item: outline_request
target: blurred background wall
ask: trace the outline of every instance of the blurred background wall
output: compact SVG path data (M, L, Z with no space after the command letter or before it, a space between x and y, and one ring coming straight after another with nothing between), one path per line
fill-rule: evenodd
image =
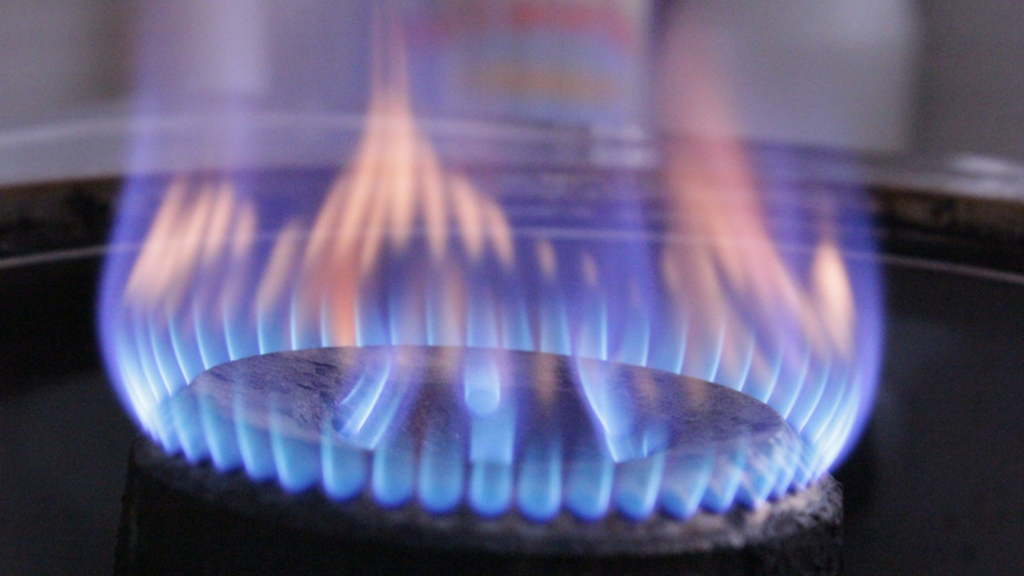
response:
M132 3L116 0L0 0L0 127L21 126L63 118L73 114L92 113L108 108L124 99L130 88L131 58L129 44Z
M1016 0L978 0L970 3L951 0L781 0L769 3L740 0L702 0L691 2L711 14L724 32L726 49L746 93L742 105L758 118L746 124L753 138L864 149L944 153L980 153L1024 161L1024 25L1024 4ZM126 109L131 86L133 15L140 0L0 0L0 131L78 117L122 114ZM813 119L817 105L838 106L852 121L844 127Z
M926 0L920 3L924 25L923 54L915 106L914 145L921 150L943 152L966 151L1003 156L1019 160L1024 159L1024 3L1017 0L979 0L971 2L958 2L954 0Z

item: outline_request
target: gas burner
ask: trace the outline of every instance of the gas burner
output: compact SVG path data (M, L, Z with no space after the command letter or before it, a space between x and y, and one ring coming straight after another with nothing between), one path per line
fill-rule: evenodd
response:
M808 449L780 416L767 406L739 392L709 382L647 368L541 353L468 348L403 346L313 349L249 357L209 369L160 408L160 417L197 423L192 436L180 435L189 455L170 455L149 440L139 440L133 451L118 556L118 573L233 571L285 565L300 570L334 569L341 573L478 572L605 573L611 569L647 573L693 569L703 573L833 573L838 569L842 510L839 486L827 475L813 482L807 476Z

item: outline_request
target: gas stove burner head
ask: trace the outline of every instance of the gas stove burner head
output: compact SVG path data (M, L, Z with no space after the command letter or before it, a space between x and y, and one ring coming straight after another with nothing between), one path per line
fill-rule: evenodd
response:
M690 517L700 508L723 513L737 502L753 508L811 480L807 463L813 451L772 408L737 391L697 379L630 365L541 353L472 348L400 347L322 348L254 356L208 369L161 408L161 418L197 424L179 438L193 461L207 455L221 470L243 467L254 480L274 478L288 491L299 492L318 485L333 500L367 499L384 508L414 507L437 516L465 509L487 519L514 513L534 522L547 522L564 513L588 522L614 514L639 522L661 513L678 520Z
M286 567L285 573L320 574L680 574L838 574L841 561L842 499L839 485L829 476L753 510L737 506L725 513L700 511L685 521L660 515L639 523L615 516L596 522L583 522L564 514L543 525L513 514L490 520L464 510L439 517L414 506L386 509L364 498L341 503L327 499L320 490L291 495L274 482L257 483L241 472L223 474L208 464L194 465L181 457L169 455L152 442L142 438L133 446L114 574L183 574L268 573L269 567Z
M837 484L828 477L811 483L805 461L810 452L791 427L769 407L726 386L647 368L556 355L444 346L325 347L251 357L208 369L160 408L160 417L199 423L179 439L193 459L168 454L150 442L137 443L133 453L119 561L133 567L181 565L174 557L226 564L285 547L312 545L314 562L334 557L346 570L407 571L430 565L504 570L517 562L533 571L591 572L604 559L610 561L731 571L739 563L837 566L842 505ZM234 533L231 553L208 543L219 539L206 531Z
M134 447L119 560L137 566L147 554L161 567L179 546L192 559L224 554L209 548L207 530L231 531L238 547L272 555L260 542L272 540L320 542L316 562L335 554L346 569L409 571L427 564L487 566L529 565L531 569L590 573L601 560L679 567L713 567L715 573L742 565L837 566L841 503L837 484L827 476L812 482L805 462L812 452L772 408L739 392L701 380L631 365L542 353L451 347L384 346L311 349L254 356L208 369L160 408L160 417L199 424L179 438L189 458L169 454L144 441Z

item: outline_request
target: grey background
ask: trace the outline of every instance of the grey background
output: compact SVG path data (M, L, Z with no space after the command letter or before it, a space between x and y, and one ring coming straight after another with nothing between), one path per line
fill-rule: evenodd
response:
M920 22L916 36L920 49L911 84L912 90L903 149L914 152L951 153L979 153L1020 160L1024 157L1024 75L1022 67L1024 52L1024 3L1013 0L983 0L962 3L951 0L921 0L910 4ZM0 0L0 130L43 124L57 120L126 110L131 87L132 19L140 0L35 0ZM822 71L839 81L848 70L834 69ZM742 0L718 0L726 8L743 5ZM850 6L862 5L856 0L848 0ZM830 4L841 7L842 0Z
M921 1L924 25L923 63L920 70L914 127L914 146L919 150L945 152L965 151L1003 156L1019 160L1024 158L1024 28L1024 3L1014 0L984 0L972 2L958 2L954 0Z
M0 127L22 126L58 119L68 115L100 110L124 99L130 90L131 60L128 48L133 7L130 2L93 0L0 0Z

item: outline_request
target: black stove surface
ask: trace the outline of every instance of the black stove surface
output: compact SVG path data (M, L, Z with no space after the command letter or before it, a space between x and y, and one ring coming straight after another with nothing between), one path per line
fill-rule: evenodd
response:
M885 362L874 417L860 445L836 475L844 484L846 497L845 558L847 574L1016 574L1024 571L1024 507L1024 385L1024 358L1019 341L1024 331L1024 278L916 261L902 261L887 266L887 318ZM57 344L31 359L33 369L10 372L0 396L0 561L0 574L106 574L111 570L129 445L135 434L94 360L45 364L45 357L68 351ZM92 329L88 313L50 319L53 334L78 334ZM67 281L58 286L40 286L31 296L40 302L69 289ZM82 262L78 281L88 285L98 264Z

